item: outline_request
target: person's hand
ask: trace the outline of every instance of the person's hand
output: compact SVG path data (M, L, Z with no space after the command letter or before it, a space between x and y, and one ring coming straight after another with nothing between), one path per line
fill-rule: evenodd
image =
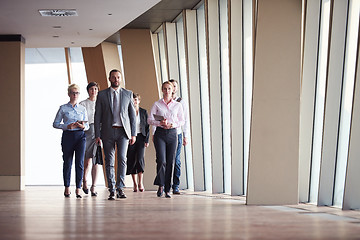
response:
M169 123L163 126L164 129L169 129L173 128L173 124L171 123Z
M132 136L130 140L129 139L129 144L132 145L136 142L136 136Z
M186 137L184 137L183 140L183 146L186 146L188 142Z
M101 139L102 138L98 137L94 140L96 140L96 143L99 147L101 144Z
M146 149L149 145L149 143L146 143L144 145Z
M76 127L79 128L84 129L85 127L84 122L80 121L76 121L78 122L75 122Z
M76 122L72 123L67 125L67 129L72 129L77 128Z
M167 119L164 119L160 121L160 125L164 128L166 128L166 127L168 124Z

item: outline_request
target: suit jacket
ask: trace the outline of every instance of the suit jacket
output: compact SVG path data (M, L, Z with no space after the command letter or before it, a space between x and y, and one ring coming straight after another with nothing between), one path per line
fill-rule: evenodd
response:
M140 120L140 129L141 133L145 138L145 143L148 143L149 141L149 124L147 122L148 115L146 110L142 108L139 108Z
M94 121L95 133L95 137L99 137L102 139L108 139L112 137L114 132L112 127L113 119L113 111L111 101L112 103L111 97L112 99L110 87L106 89L101 91L100 91L97 98L95 109L95 117ZM126 134L129 139L133 136L136 136L136 113L135 108L133 102L133 93L129 90L123 88L119 88L120 100L120 118Z

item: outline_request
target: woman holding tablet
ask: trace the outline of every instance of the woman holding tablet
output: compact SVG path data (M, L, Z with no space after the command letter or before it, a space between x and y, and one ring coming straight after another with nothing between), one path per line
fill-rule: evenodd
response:
M148 119L149 124L156 128L153 139L156 152L157 174L154 181L154 185L158 185L157 197L161 197L165 190L165 197L169 198L171 197L169 193L171 188L171 182L172 170L175 157L175 153L177 145L177 132L176 128L181 126L185 123L182 105L178 102L172 99L173 85L167 81L162 84L163 98L155 102L151 109Z
M60 106L53 123L53 127L59 129L63 130L62 138L61 142L63 155L63 177L65 189L64 194L65 197L70 197L70 185L71 169L73 160L73 156L75 152L76 191L76 197L81 198L80 192L81 190L81 185L83 174L83 166L85 150L86 138L84 131L89 129L87 113L85 107L77 103L80 92L79 85L73 84L68 87L68 96L70 97L70 101L66 104Z

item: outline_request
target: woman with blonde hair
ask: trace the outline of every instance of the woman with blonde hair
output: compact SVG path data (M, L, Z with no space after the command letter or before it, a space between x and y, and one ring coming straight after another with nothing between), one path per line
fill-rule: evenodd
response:
M66 104L60 106L53 123L53 127L59 129L63 130L62 138L61 142L63 155L63 177L65 189L64 194L65 197L70 197L70 183L72 162L74 153L75 153L75 163L76 185L76 197L81 198L80 192L81 190L81 185L83 174L83 167L85 150L86 138L84 131L86 131L89 127L87 113L85 107L77 103L80 92L79 85L73 84L68 87L68 94L70 101Z

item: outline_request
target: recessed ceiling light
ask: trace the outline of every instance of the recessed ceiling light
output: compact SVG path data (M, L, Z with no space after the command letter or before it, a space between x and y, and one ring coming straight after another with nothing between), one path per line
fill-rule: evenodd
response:
M76 9L41 9L43 10L38 10L41 15L42 16L59 17L76 16L78 16Z

